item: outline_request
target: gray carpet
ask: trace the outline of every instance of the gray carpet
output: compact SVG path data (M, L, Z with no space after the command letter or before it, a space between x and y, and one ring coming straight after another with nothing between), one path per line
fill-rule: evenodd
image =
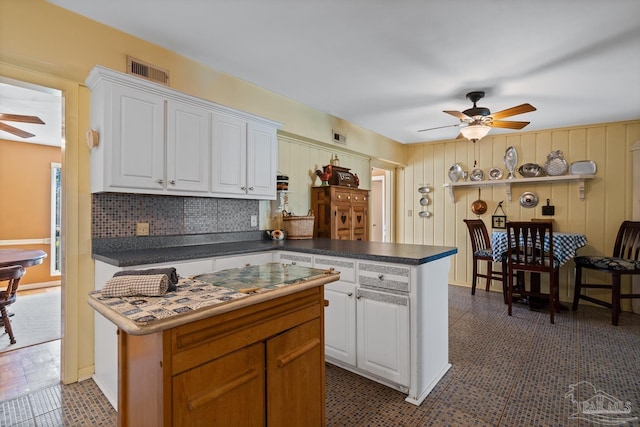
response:
M19 294L16 302L8 307L8 311L15 314L10 318L15 338L17 342L11 346L8 335L2 326L0 329L0 353L17 349L61 338L61 297L60 286L56 290L22 296Z

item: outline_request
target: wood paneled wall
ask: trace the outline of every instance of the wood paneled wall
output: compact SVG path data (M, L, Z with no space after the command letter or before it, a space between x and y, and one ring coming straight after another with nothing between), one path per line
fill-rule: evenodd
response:
M279 149L278 170L289 177L289 191L288 195L290 211L297 215L306 215L311 206L310 193L310 187L322 185L320 179L315 175L315 171L330 163L331 156L337 154L340 161L340 166L348 168L360 178L360 189L370 189L371 171L370 158L347 151L338 146L327 146L307 140L301 137L285 136L279 135ZM272 227L278 227L277 223L272 219ZM277 205L277 201L272 203Z
M491 233L491 217L499 202L503 201L508 220L527 220L541 216L541 207L548 198L555 207L554 230L583 233L588 237L588 246L579 250L579 254L611 254L616 234L621 222L632 216L632 170L630 146L640 139L640 120L547 130L536 132L512 133L489 136L474 144L466 140L455 140L414 145L407 147L406 167L399 170L400 193L397 216L399 220L397 232L398 242L456 246L459 252L454 258L449 278L450 283L470 285L472 272L471 248L466 227L462 220L477 217L470 210L471 203L478 198L478 188L455 188L455 204L450 201L448 191L442 185L450 181L447 174L450 167L457 162L470 172L477 160L477 166L486 173L493 167L504 168L503 157L507 147L514 146L518 153L518 167L524 163L544 164L550 151L562 150L568 163L580 160L593 160L597 165L596 178L586 181L584 202L579 200L577 182L562 182L542 184L520 184L512 186L512 202L507 202L504 186L482 187L481 198L488 203L488 212L481 217ZM430 183L432 189L430 210L434 215L429 218L421 218L416 214L420 209L417 187ZM567 301L573 297L573 263L569 262L561 268L561 299ZM518 202L520 193L533 190L541 201L535 209L523 209ZM604 280L604 276L596 276L593 281ZM495 291L499 289L499 282L494 282Z

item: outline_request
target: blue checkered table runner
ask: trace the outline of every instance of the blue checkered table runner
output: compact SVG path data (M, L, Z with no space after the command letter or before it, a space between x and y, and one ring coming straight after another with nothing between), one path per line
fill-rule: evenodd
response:
M573 233L553 232L553 240L555 257L562 265L575 257L577 249L581 248L587 244L587 237L583 234ZM493 259L496 263L501 261L502 254L506 252L508 248L507 235L507 231L492 231L491 243L493 254ZM545 241L545 250L548 250L548 235Z

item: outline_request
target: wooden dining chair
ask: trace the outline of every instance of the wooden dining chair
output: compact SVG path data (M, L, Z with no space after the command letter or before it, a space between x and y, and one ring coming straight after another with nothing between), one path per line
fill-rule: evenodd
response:
M640 221L624 221L619 228L613 251L613 256L609 257L601 256L579 256L575 258L575 283L574 288L573 311L577 310L579 301L581 299L612 309L612 325L617 326L619 321L621 298L640 298L640 294L621 294L621 279L623 275L640 275ZM611 275L611 284L593 284L583 283L583 268L607 273ZM600 300L588 295L581 294L583 289L611 289L611 302Z
M503 273L499 271L493 270L493 252L491 246L491 241L489 237L488 232L483 220L477 219L464 219L468 229L471 241L472 249L472 260L473 264L472 281L472 287L471 294L475 295L478 278L486 278L486 283L485 290L489 292L491 280L497 280L503 283L503 291L506 290L503 278ZM480 273L478 264L481 262L487 262L487 270L486 274Z
M552 223L546 222L507 222L507 234L508 248L507 252L508 278L508 315L512 316L513 293L516 288L513 278L514 274L521 272L530 274L530 284L528 290L524 284L516 291L522 296L542 298L548 298L551 324L554 323L555 308L559 298L559 271L560 263L555 259L554 252ZM534 283L539 284L539 279L534 280L534 276L542 273L549 273L549 293L543 293Z
M25 271L21 265L15 265L17 266L12 266L0 268L0 282L9 281L6 290L0 291L0 311L5 330L9 336L11 345L16 343L9 317L7 311L7 307L16 301L16 294L20 279L23 275Z

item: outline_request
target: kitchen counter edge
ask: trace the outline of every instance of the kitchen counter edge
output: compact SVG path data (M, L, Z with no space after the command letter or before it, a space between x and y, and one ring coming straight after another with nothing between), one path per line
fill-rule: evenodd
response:
M456 247L391 243L321 239L309 239L307 240L295 240L275 241L267 240L232 242L197 245L176 246L150 249L137 249L102 252L96 252L92 254L93 259L98 260L117 267L124 267L211 258L277 250L307 253L312 254L411 265L418 265L434 261L446 257L455 255L458 251Z

